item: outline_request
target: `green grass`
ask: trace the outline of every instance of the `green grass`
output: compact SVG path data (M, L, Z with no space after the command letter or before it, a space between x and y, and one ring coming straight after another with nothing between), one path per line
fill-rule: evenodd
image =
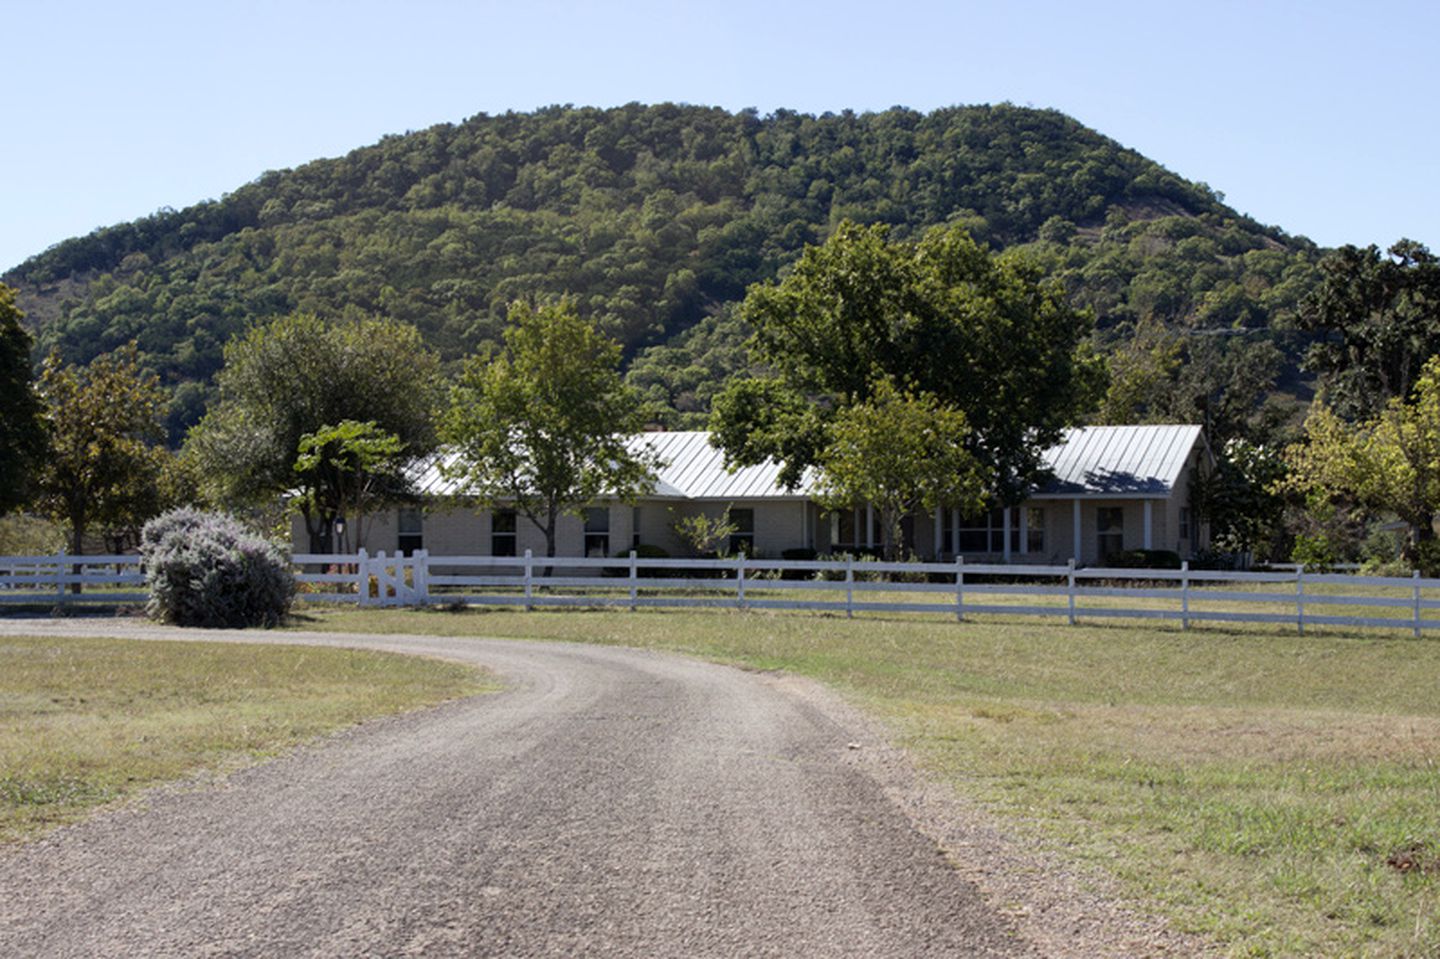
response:
M0 638L0 841L16 840L79 818L98 805L127 796L142 787L276 753L301 742L366 718L402 711L491 688L482 673L466 666L412 657L336 649L99 639Z
M1116 879L1139 906L1166 914L1178 927L1211 936L1237 956L1440 956L1440 641L1393 634L1257 626L1083 625L991 619L961 625L917 617L836 617L807 614L627 611L325 611L307 612L301 628L541 638L669 649L750 667L786 670L824 680L885 721L931 773L991 808L1015 830Z

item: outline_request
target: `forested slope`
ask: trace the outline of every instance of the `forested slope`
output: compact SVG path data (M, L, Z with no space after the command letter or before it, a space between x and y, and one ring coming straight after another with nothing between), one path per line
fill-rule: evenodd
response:
M1078 303L1094 306L1106 348L1126 340L1142 318L1182 330L1270 330L1315 282L1315 246L1238 215L1204 184L1191 183L1058 112L1003 105L814 116L782 111L768 116L703 107L634 104L612 109L557 107L435 126L288 171L270 172L214 202L156 215L61 243L6 274L38 332L39 347L80 362L137 337L148 362L176 392L171 428L176 433L200 414L226 340L258 319L302 309L328 315L381 314L413 323L448 360L498 341L507 303L517 298L567 293L624 345L633 377L669 415L703 409L716 379L744 362L730 305L755 281L769 278L843 219L891 223L898 237L957 221L995 248L1023 247L1063 281Z

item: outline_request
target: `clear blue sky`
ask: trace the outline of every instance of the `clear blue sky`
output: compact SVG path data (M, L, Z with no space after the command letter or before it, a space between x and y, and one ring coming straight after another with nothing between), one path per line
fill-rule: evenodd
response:
M1440 249L1440 125L1430 110L1440 82L1440 5L1404 0L1381 5L1331 2L871 2L565 2L402 0L115 2L0 0L4 45L3 134L0 162L0 270L74 234L223 194L265 172L344 152L383 136L473 115L562 103L597 105L666 101L816 112L999 102L1057 108L1189 178L1206 181L1241 211L1326 245L1388 243L1406 235Z

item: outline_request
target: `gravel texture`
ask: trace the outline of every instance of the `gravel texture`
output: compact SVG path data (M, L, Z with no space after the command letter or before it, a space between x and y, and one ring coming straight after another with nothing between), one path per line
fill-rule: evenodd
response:
M871 727L813 684L752 674L670 655L622 649L479 639L185 631L123 621L3 619L0 634L78 634L344 645L438 656L482 664L508 680L508 690L362 726L220 780L152 791L144 799L0 853L0 956L573 956L1051 956L1043 927L988 902L969 857L989 855L984 846L940 846L945 830L928 830L904 762ZM1117 954L1094 927L1096 955Z

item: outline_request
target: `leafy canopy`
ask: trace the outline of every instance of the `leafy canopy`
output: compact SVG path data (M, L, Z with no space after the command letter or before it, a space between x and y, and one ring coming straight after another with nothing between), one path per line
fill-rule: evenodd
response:
M1434 520L1440 509L1440 356L1433 356L1421 367L1411 397L1393 397L1377 416L1357 424L1348 424L1323 402L1315 405L1305 424L1306 442L1291 447L1286 454L1292 472L1284 482L1287 489L1324 502L1347 499L1375 513L1394 515L1407 524L1411 533L1404 557L1434 573L1440 570L1440 555L1434 548Z
M1103 365L1085 348L1091 317L1068 306L1060 288L1042 281L1035 267L1021 257L991 255L960 228L934 228L917 241L893 240L883 224L867 227L845 222L820 246L807 248L792 272L779 282L756 285L748 294L741 312L756 331L750 343L754 359L771 371L758 379L738 379L715 402L711 426L729 461L747 466L772 457L783 463L782 481L793 487L829 444L834 412L867 401L879 382L888 380L962 413L968 426L967 447L995 482L1001 499L1017 500L1038 477L1043 450L1096 401L1104 379Z
M908 514L940 508L958 508L971 515L981 509L990 490L989 474L965 444L970 431L963 412L943 406L933 395L902 393L887 379L876 384L866 400L840 409L830 429L830 442L819 457L819 501L832 511L870 503L879 514L885 558L894 559L902 540L902 519Z
M24 315L15 304L15 290L0 283L0 407L4 412L0 419L0 516L24 504L30 495L32 476L41 463L46 442L41 402L34 389L30 362L31 338L20 322Z
M314 516L329 529L333 529L335 518L348 516L355 527L355 543L364 544L366 517L389 504L407 500L410 494L404 445L394 434L383 431L374 422L344 421L301 436L294 468L299 489L298 500L304 513ZM331 544L336 550L345 551L345 544Z
M1336 413L1349 420L1377 416L1392 399L1409 397L1425 360L1440 352L1440 262L1424 245L1402 238L1385 255L1375 246L1341 248L1321 262L1322 282L1300 305L1299 326L1323 335L1306 357L1307 367L1321 375L1321 383Z
M220 402L187 437L187 446L210 484L209 495L218 502L261 502L293 490L302 437L348 420L370 424L399 440L408 456L422 456L434 448L433 412L441 389L438 357L424 346L415 327L390 320L374 319L332 322L302 312L256 327L225 347L226 364L219 377Z
M604 495L628 501L651 487L656 460L653 454L631 452L627 440L644 426L639 397L619 376L620 347L577 313L572 303L566 301L534 307L519 302L510 307L511 326L505 331L505 350L495 358L474 357L467 363L455 389L442 432L457 454L452 471L484 508L503 503L523 515L545 534L548 556L554 556L556 526L560 514L580 515L583 508Z
M39 477L36 506L69 531L72 553L82 553L86 533L97 526L108 529L137 529L162 508L158 483L167 456L161 443L164 395L155 376L141 371L137 348L133 342L82 367L62 364L57 353L50 353L43 366L37 389L44 403L49 445Z

